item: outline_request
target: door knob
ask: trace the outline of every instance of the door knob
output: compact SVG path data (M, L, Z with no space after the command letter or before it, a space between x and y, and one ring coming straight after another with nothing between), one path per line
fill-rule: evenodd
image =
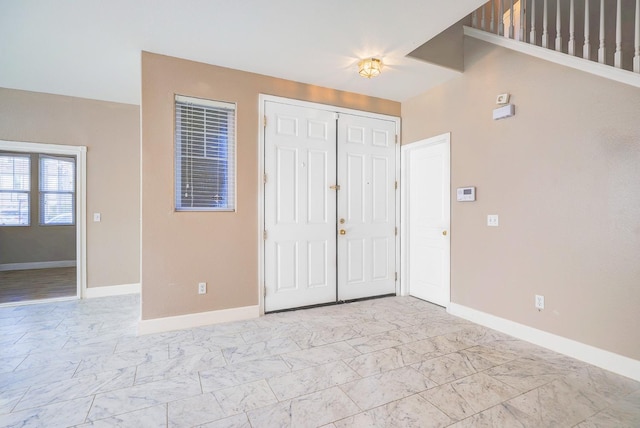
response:
M445 229L442 233L443 236L446 236L447 235L447 231Z
M346 234L346 230L344 229L340 229L339 232L340 235L344 235Z

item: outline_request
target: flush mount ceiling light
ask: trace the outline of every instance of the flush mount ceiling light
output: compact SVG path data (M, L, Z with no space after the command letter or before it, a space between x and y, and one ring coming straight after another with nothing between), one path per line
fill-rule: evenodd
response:
M369 59L364 59L360 61L358 65L359 69L359 74L363 77L370 78L378 76L381 72L382 64L380 59L374 58L367 58Z

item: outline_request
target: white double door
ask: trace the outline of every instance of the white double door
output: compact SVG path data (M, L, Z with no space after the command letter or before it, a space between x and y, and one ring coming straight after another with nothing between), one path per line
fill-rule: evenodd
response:
M264 167L265 171L264 198L264 260L265 312L396 293L396 121L341 113L309 107L265 101Z

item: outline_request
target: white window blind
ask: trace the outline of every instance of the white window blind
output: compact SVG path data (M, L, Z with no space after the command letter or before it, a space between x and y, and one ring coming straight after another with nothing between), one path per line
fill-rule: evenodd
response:
M30 222L30 159L29 155L0 154L0 225L5 226L28 226Z
M175 117L176 121L175 134L175 203L177 211L235 211L235 139L236 109L235 104L187 97L175 95Z
M40 162L39 180L40 200L40 224L47 225L72 225L76 222L74 216L75 208L75 158L63 157L55 157L40 155Z

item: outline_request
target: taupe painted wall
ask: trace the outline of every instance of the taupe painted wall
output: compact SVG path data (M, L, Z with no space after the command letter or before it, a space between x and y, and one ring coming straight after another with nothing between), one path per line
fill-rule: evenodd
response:
M399 103L194 62L143 52L142 57L142 299L142 319L148 319L254 305L258 304L258 210L258 100L261 93L398 116L400 112ZM237 103L237 211L233 213L211 212L174 212L173 191L174 109L174 94L178 94ZM208 294L197 295L197 282L208 282Z
M29 205L30 209L30 224L26 226L0 226L0 265L5 264L57 261L76 261L76 225L41 225L39 219L39 159L39 154L28 154L30 158L31 174L30 180L31 188ZM0 153L13 153L0 151Z
M0 140L87 146L87 273L87 287L139 283L140 211L139 206L140 176L140 119L139 106L0 88ZM99 224L92 221L92 212L101 212L102 220Z
M637 330L640 320L640 89L607 80L488 44L471 38L465 38L465 74L402 104L403 144L451 131L452 187L477 185L477 202L457 203L452 192L451 261L451 297L453 302L639 360L640 342ZM496 94L509 92L516 107L516 117L499 121L491 120ZM534 308L534 294L544 294L546 307L541 313ZM488 213L500 215L500 226L496 228L485 226Z

